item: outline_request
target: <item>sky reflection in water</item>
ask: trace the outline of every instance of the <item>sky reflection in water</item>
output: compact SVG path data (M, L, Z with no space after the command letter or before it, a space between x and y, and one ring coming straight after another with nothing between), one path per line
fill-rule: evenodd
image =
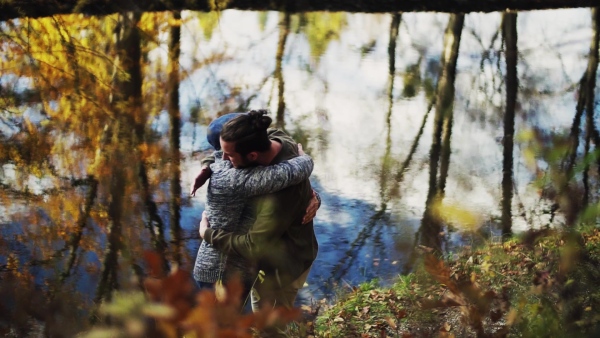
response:
M428 155L432 134L432 116L428 121L417 151L400 187L400 196L388 201L385 217L375 222L371 219L381 208L382 202L380 177L385 150L388 73L388 44L391 15L348 14L346 28L319 59L311 55L304 34L291 34L288 38L284 67L286 114L286 127L291 130L301 130L310 136L305 147L315 159L313 183L325 199L315 221L320 244L320 253L309 278L310 291L315 291L332 281L344 284L343 279L352 285L376 277L386 280L398 274L414 239L425 205L428 175ZM500 24L500 14L467 14L461 42L457 73L454 129L450 170L446 193L446 199L479 214L485 223L500 216L502 152L501 148L503 97L496 89L502 82L503 64L497 67L500 39L492 40ZM554 130L569 127L574 114L575 94L563 90L579 79L586 66L586 56L591 35L589 9L576 9L519 13L518 24L520 58L518 68L521 85L534 92L549 91L550 95L520 95L516 132L533 125ZM273 71L277 40L277 13L270 13L265 30L261 32L252 13L230 12L224 15L209 44L211 48L226 50L233 60L192 74L183 101L189 103L200 93L214 85L204 79L213 77L237 83L242 88L257 88L259 81ZM422 72L439 61L447 14L403 13L396 55L396 74L391 126L391 158L400 163L405 159L427 109L427 101L422 90L413 98L402 98L403 72L422 57ZM539 199L529 185L533 177L521 160L521 147L515 149L515 176L519 197L527 210L539 207ZM254 108L267 107L276 112L276 102L270 81L249 107ZM190 223L184 222L184 226L194 225L202 206L202 198L196 198L188 210ZM206 146L200 138L192 147L189 138L182 146L197 149ZM515 230L528 227L522 219L515 219ZM191 57L195 45L189 44L186 57ZM201 51L206 42L200 42L197 46ZM484 51L489 59L482 63ZM364 229L370 225L372 229L365 234ZM185 172L189 179L193 172Z

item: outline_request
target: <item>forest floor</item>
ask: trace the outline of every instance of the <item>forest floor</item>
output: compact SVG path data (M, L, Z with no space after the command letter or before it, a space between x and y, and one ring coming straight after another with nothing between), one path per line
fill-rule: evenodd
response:
M376 281L364 284L341 296L331 306L322 302L313 306L305 320L288 333L294 337L500 337L510 336L531 337L600 337L600 263L600 230L594 226L577 232L567 233L549 229L523 234L503 243L487 244L475 247L463 247L460 251L439 259L424 250L413 272L399 277L391 287L379 287Z

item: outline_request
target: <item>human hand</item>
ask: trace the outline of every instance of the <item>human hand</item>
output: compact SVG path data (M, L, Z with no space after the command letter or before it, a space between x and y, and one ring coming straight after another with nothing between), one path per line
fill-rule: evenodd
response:
M304 152L301 144L299 143L297 144L299 156L304 155L305 155L305 152Z
M212 173L210 169L210 167L206 166L202 168L192 184L191 188L190 193L191 196L195 196L195 192L209 179Z
M206 211L205 210L202 214L202 218L200 222L199 230L199 234L201 238L205 238L204 237L206 231L210 226L208 219L206 215Z
M305 224L313 220L316 215L316 213L320 206L320 202L316 195L315 191L313 189L312 194L312 198L310 201L305 214L302 221L302 224Z

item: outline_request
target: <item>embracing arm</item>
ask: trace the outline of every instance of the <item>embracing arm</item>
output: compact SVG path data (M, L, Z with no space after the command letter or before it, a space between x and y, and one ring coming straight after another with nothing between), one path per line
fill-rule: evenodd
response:
M302 155L275 165L239 170L234 168L230 174L238 176L233 182L236 184L233 188L236 194L247 197L261 195L275 192L292 185L297 184L304 180L309 178L313 169L313 160L307 155Z
M246 235L209 228L201 229L201 236L209 243L226 254L235 253L249 260L255 260L263 258L271 252L281 252L274 247L283 243L278 240L288 228L293 220L290 213L283 213L278 205L278 199L274 194L264 198L258 207L256 221Z
M304 216L302 222L302 224L306 224L314 219L318 210L321 206L321 200L320 196L317 191L313 189L312 192L312 197L307 208Z
M191 196L195 196L196 190L200 188L211 176L212 172L210 168L210 164L214 163L217 157L222 156L222 152L216 151L211 155L204 157L201 161L201 169L200 171L194 180L191 187L190 194Z

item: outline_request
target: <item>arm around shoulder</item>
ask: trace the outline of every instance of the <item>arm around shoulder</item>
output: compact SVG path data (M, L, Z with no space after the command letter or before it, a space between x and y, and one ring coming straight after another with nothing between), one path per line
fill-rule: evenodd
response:
M246 178L241 180L236 180L240 183L236 190L238 194L248 197L266 194L281 190L289 186L297 184L310 177L314 164L312 158L307 155L302 155L275 165L260 167L256 167L251 170L244 172Z

